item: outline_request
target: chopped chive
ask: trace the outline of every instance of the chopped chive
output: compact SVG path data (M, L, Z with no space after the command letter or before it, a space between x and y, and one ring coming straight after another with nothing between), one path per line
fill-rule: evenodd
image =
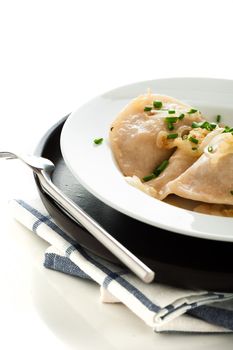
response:
M94 139L94 141L93 142L98 145L102 143L103 142L103 138L98 138L100 139Z
M177 112L174 110L168 110L168 113L171 114L175 114Z
M183 113L179 115L181 116L178 117L179 120L182 120L185 116Z
M186 113L191 114L195 113L199 110L191 108L191 109Z
M160 172L164 171L167 166L168 166L169 162L168 160L164 160L153 172L153 175L154 173L155 177L157 177L162 173Z
M167 123L173 123L177 122L178 118L176 117L166 117L165 120Z
M216 120L217 123L219 123L221 119L221 115L217 115Z
M198 140L195 138L191 136L189 137L189 141L194 143L197 144L198 144Z
M174 128L174 127L172 123L170 122L168 122L167 126L170 131L175 129Z
M163 171L167 166L169 162L168 160L164 160L159 167L156 168L156 170L158 170Z
M167 126L169 130L173 130L174 128L173 122L174 123L176 123L178 119L178 117L167 117L166 116L165 121L167 124Z
M197 150L197 147L192 147L192 150Z
M192 124L192 128L200 128L205 129L209 131L211 131L215 129L217 125L216 123L210 123L207 121L203 121L205 122L193 122Z
M148 175L144 177L143 176L143 181L146 182L151 180L155 178L156 177L154 173L153 173L149 175Z
M211 131L215 129L217 125L216 123L210 123L206 122L204 123L202 128L207 129L205 130Z
M178 137L178 134L176 133L172 133L174 134L169 134L167 135L167 139L174 139Z
M147 112L152 110L152 107L150 106L145 106L144 111Z
M159 109L161 109L163 105L161 101L153 101L153 104L154 108Z
M233 195L233 190L230 191L231 195Z
M193 127L191 128L197 128L202 127L203 123L204 122L193 122L191 126Z
M216 128L217 124L216 126L216 123L210 123L208 127L210 128L210 132L211 131ZM208 130L208 129L207 128L207 130Z
M213 147L211 146L208 147L208 152L212 153L213 151Z
M228 133L228 132L232 133L233 132L233 128L231 128L228 126L226 126L223 132L224 133Z
M146 176L144 176L142 180L145 182L149 181L154 179L160 175L162 171L164 171L168 165L169 161L167 160L165 160L153 171L154 172Z

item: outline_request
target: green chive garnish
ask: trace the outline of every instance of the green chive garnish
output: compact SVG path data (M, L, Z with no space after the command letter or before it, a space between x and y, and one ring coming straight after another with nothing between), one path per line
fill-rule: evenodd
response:
M217 123L219 123L221 119L221 115L217 115L216 119Z
M145 106L144 111L147 112L152 110L152 107L150 106Z
M151 180L155 178L156 177L154 173L153 173L149 175L148 175L144 177L143 176L143 181L146 182Z
M149 181L159 176L165 169L169 163L169 161L167 160L165 160L153 171L154 172L142 178L144 179L141 179L145 182Z
M199 110L191 108L191 109L186 113L191 114L195 113Z
M217 126L216 123L210 123L206 125L205 124L205 128L210 131L214 130L216 127Z
M167 126L170 131L174 129L174 127L172 123L168 122Z
M183 114L179 114L181 115L177 118L180 120L181 120L186 116Z
M174 128L173 123L176 123L178 119L178 117L167 117L166 116L165 121L167 124L167 126L169 130L173 130Z
M231 195L233 195L233 190L230 191Z
M171 114L175 114L177 112L174 110L169 110L168 113Z
M174 134L169 134L167 135L167 139L174 139L178 137L178 134L176 133L172 133Z
M192 128L200 128L205 129L209 131L211 131L215 129L217 125L216 123L210 123L206 121L202 122L193 122L192 124Z
M98 138L100 139L95 139L93 142L98 145L102 143L103 142L103 138Z
M177 122L178 118L176 117L166 117L165 120L167 123L173 123Z
M233 128L228 127L230 126L225 126L225 128L223 132L224 133L228 133L228 132L232 133L233 132Z
M160 165L160 166L157 167L153 172L156 178L157 177L162 173L160 172L164 171L167 166L168 166L169 162L168 160L164 160Z
M189 137L189 141L194 142L192 143L198 144L198 140L195 138L191 136Z
M203 126L203 122L193 122L191 126L193 127L191 128L201 128Z
M153 104L154 108L159 109L161 109L163 105L161 101L153 101Z
M213 151L213 147L211 146L208 147L208 152L212 153Z

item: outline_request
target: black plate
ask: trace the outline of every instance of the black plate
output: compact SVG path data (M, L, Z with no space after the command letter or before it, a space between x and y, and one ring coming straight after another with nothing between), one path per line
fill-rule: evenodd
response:
M233 243L195 238L173 233L148 225L122 214L103 203L83 188L81 184L75 179L66 166L62 157L60 149L60 134L66 118L65 116L59 123L52 127L40 142L35 153L53 161L55 165L55 169L52 178L55 185L97 221L118 240L156 272L156 281L163 283L189 288L198 288L219 291L233 292L233 266L232 261ZM81 245L97 255L116 263L120 262L94 238L84 229L67 216L42 190L37 178L35 178L43 202L47 209L59 226Z

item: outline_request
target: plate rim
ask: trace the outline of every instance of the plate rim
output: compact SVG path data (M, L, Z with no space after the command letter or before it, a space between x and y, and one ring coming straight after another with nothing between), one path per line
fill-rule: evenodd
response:
M233 240L233 235L225 234L221 234L221 235L210 232L205 232L193 229L188 230L180 227L178 228L164 222L153 221L137 213L137 214L111 201L100 193L87 183L85 181L77 172L74 166L70 163L69 156L67 156L65 141L67 130L74 119L81 109L89 105L94 101L128 88L141 84L150 84L155 82L184 81L201 81L231 84L233 88L233 80L229 79L225 79L202 77L171 77L173 78L154 79L136 82L118 87L108 91L93 98L88 101L73 112L70 115L65 122L61 132L60 142L61 152L67 166L80 183L91 193L106 204L126 215L150 225L164 229L175 233L198 238L232 242ZM174 207L177 212L181 215L187 213L192 216L197 220L203 219L207 222L207 218L211 218L216 223L221 222L222 225L227 221L233 229L233 222L232 218L203 214L190 211L186 209L175 207L146 195L149 200L157 201L161 204L165 204L170 207Z

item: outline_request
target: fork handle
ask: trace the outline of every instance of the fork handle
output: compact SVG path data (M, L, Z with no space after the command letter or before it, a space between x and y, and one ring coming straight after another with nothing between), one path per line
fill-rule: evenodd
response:
M115 256L132 271L143 281L146 283L150 283L154 280L155 273L132 253L105 230L90 216L80 207L71 200L60 191L52 182L50 176L43 170L37 174L41 185L46 193L55 200L55 202L65 209L72 218L77 221L82 225Z

